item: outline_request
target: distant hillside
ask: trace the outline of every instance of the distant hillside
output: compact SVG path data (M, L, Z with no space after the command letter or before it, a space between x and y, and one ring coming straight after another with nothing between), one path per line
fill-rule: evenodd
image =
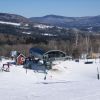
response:
M100 16L95 16L79 17L69 17L54 15L48 15L41 17L35 17L27 18L20 15L5 13L0 13L0 23L2 23L2 21L6 22L17 23L24 24L22 23L27 24L42 24L55 26L59 27L70 28L79 28L79 29L83 28L87 28L94 27L92 28L96 27L100 27Z
M29 30L31 24L31 28L35 26L36 28L38 24L39 27L37 28L41 28L41 27L45 29L45 28L49 27L47 28L51 28L48 26L53 26L65 28L75 28L79 29L83 31L89 31L100 32L100 16L95 16L79 17L69 17L54 15L48 15L41 17L35 17L27 18L20 15L5 13L0 13L0 24L1 24L18 25L16 26L20 25L24 25L27 24ZM32 29L31 29L31 30L35 31Z
M78 27L76 28L81 27L86 27L84 26L89 27L91 26L92 27L100 26L100 16L91 16L87 17L89 16L85 17L68 17L53 15L46 15L48 16L38 17L32 17L29 19L33 22L38 23L49 24L54 26L67 27Z
M91 47L94 52L98 52L100 48L100 16L88 17L68 17L53 15L48 15L43 17L27 18L19 15L13 14L4 13L0 13L0 51L1 55L8 55L8 53L12 50L25 51L23 52L29 54L29 48L33 46L37 47L41 47L48 50L57 49L59 49L68 53L69 54L76 56L76 54L79 55L85 52L87 52L87 46L86 41L89 37L88 46L88 50L91 50Z
M0 21L10 22L19 23L28 23L30 21L28 19L20 15L13 14L5 13L0 13Z
M42 17L37 17L27 18L19 15L13 14L4 13L0 13L0 34L4 34L21 35L31 35L35 37L42 37L40 36L48 37L52 38L51 37L55 38L53 37L61 38L61 36L65 38L69 38L73 37L73 34L75 34L77 29L77 32L84 34L100 34L100 16L81 17L67 17L55 15L49 15Z

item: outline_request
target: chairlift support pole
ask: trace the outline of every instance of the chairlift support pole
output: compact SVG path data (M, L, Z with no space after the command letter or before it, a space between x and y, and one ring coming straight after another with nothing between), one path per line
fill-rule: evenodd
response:
M27 73L27 66L26 68L26 75Z
M100 79L99 74L99 68L97 66L97 79L99 80Z

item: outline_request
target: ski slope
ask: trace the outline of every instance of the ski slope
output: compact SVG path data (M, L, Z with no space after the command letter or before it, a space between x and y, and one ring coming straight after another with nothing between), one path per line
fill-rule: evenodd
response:
M10 22L0 21L0 24L12 25L16 26L20 26L22 24L18 23Z
M10 72L0 72L0 100L100 100L100 80L97 79L97 67L99 68L100 65L99 60L95 61L96 60L93 60L93 64L84 64L84 61L81 60L80 62L70 61L60 61L54 62L54 64L53 69L47 72L49 74L46 75L46 74L37 72L35 72L32 70L27 70L27 72L26 74L26 69L23 68L23 66L10 65ZM7 62L13 62L10 60L5 60L5 59L0 62L0 66L2 67L2 63L3 64ZM46 77L46 80L44 80L45 75L47 76Z

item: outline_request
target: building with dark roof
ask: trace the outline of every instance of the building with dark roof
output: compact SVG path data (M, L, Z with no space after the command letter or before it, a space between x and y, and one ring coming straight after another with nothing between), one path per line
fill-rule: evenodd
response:
M38 48L30 48L29 52L30 56L30 57L34 57L39 59L43 59L43 54L46 52L42 49Z

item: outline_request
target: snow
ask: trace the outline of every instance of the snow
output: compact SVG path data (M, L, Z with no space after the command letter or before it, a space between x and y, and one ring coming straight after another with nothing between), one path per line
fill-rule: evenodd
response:
M27 69L27 75L26 73L26 69L23 68L23 66L20 66L11 64L10 67L10 72L0 72L0 100L100 100L100 80L97 79L97 66L99 69L100 64L100 60L89 60L94 62L92 63L94 64L84 64L85 61L83 60L78 61L80 62L70 61L57 61L53 62L53 69L47 72L48 73L47 75L44 73L35 72L32 70ZM0 61L0 65L2 68L2 64L9 62L13 62L14 61L2 59L1 63ZM44 80L45 74L46 76L46 80Z
M10 22L0 21L0 24L5 24L17 26L20 26L22 24L18 23Z
M43 33L42 35L47 36L58 36L56 35L55 35L47 33Z
M31 32L21 32L24 34L31 34Z
M39 28L44 29L49 28L53 28L53 26L46 25L42 24L37 24L33 26Z

